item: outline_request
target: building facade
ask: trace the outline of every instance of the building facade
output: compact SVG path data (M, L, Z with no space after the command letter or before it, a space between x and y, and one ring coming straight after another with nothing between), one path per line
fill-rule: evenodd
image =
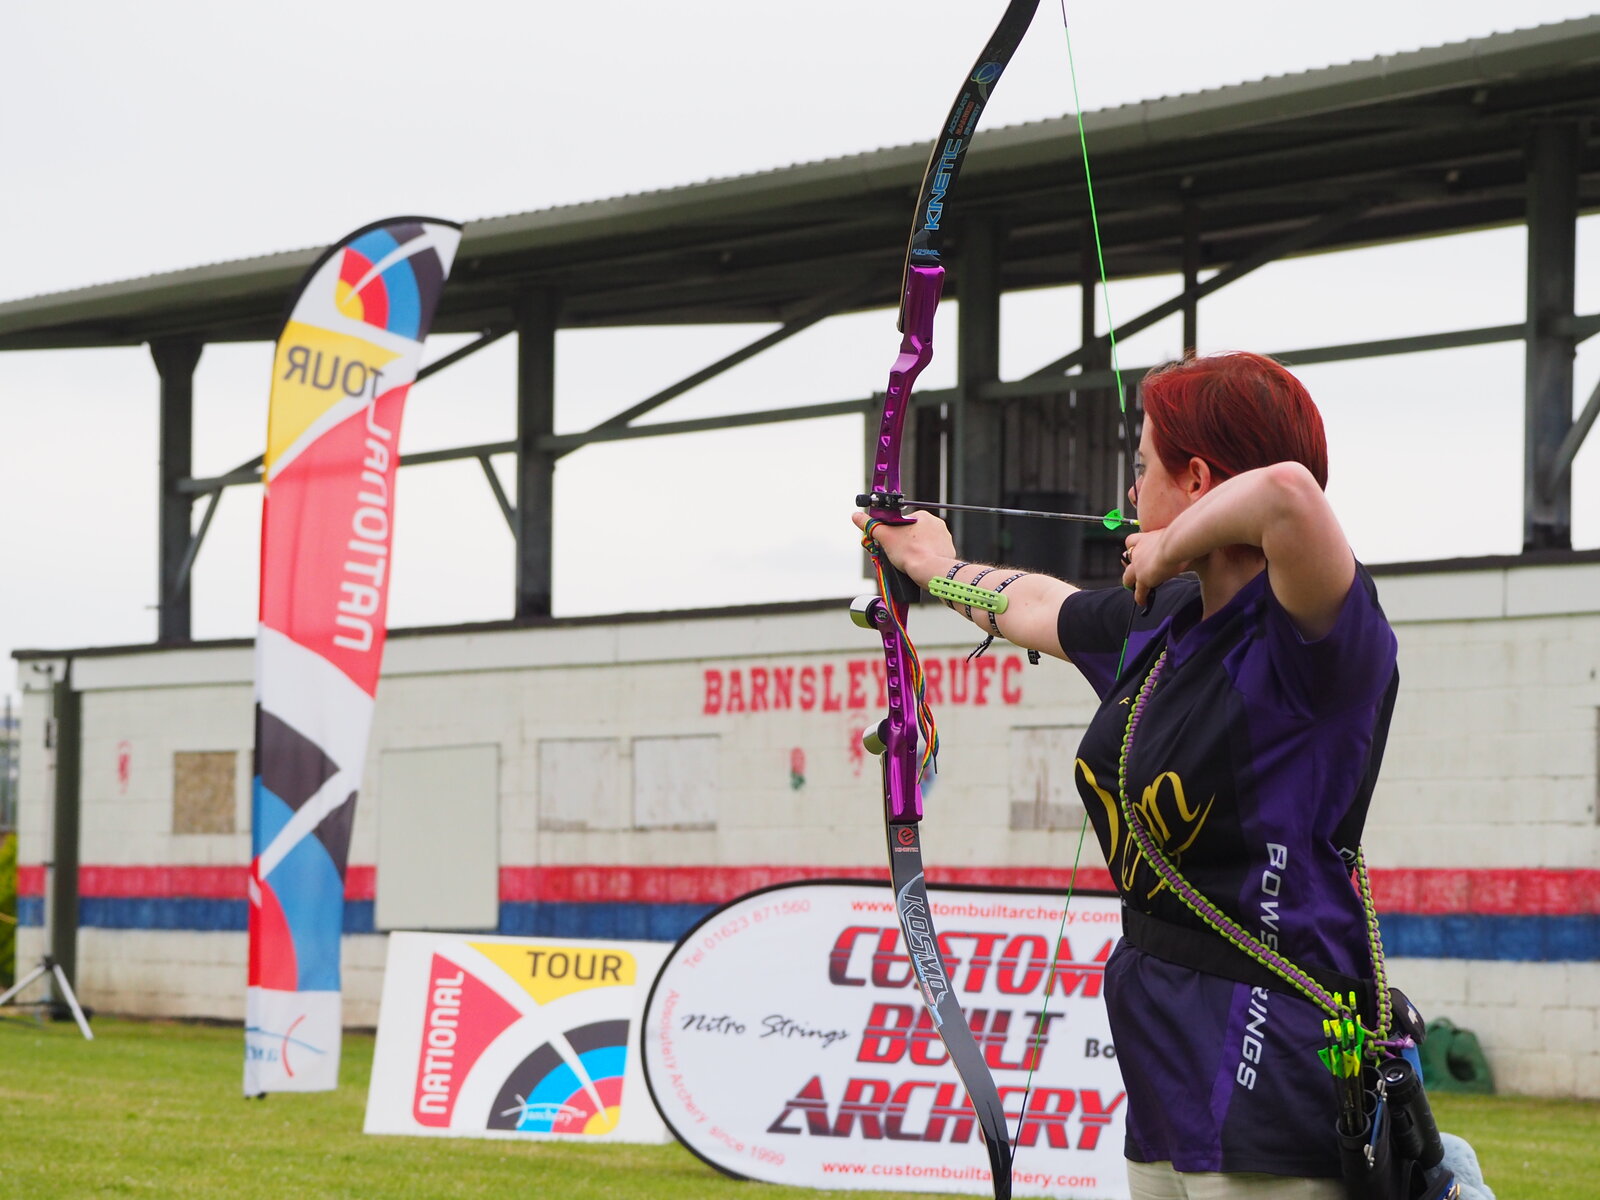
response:
M716 904L768 883L803 877L885 877L877 762L862 751L858 734L884 711L878 639L854 627L838 604L395 634L391 639L351 848L343 948L346 1021L375 1025L387 930L442 928L546 935L673 939ZM1600 560L1573 554L1556 563L1481 560L1379 572L1380 593L1400 640L1401 694L1365 840L1394 980L1425 1010L1477 1032L1504 1091L1600 1098L1600 829L1595 819L1600 723ZM79 990L87 1005L120 1013L241 1019L244 1005L253 661L248 643L21 656L20 963L45 950L53 763L47 683L67 666L82 698ZM1065 888L1084 823L1072 758L1095 698L1070 666L1033 666L1004 642L971 660L971 627L933 606L917 612L917 636L945 746L926 804L925 853L933 880ZM1078 886L1109 885L1091 835Z

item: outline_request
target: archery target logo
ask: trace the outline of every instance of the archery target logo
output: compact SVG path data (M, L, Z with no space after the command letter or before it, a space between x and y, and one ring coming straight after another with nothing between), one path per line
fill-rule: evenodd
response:
M411 222L370 230L341 249L333 298L336 309L348 318L401 337L419 339L437 303L447 273L437 249L420 224Z
M616 1126L619 1116L631 1027L627 1021L602 1021L563 1032L564 1048L551 1041L534 1050L505 1080L489 1115L488 1128L578 1135L607 1133Z

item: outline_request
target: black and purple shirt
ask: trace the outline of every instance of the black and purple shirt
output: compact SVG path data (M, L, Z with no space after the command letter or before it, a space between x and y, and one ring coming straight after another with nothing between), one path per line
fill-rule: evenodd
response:
M1366 979L1372 975L1362 907L1349 875L1382 752L1397 682L1396 643L1367 572L1360 569L1331 632L1314 642L1305 641L1271 592L1265 570L1205 621L1198 582L1187 576L1157 588L1148 614L1135 619L1122 672L1117 674L1134 599L1122 587L1076 592L1064 604L1058 621L1062 647L1103 700L1080 745L1075 774L1079 790L1124 904L1170 922L1204 928L1136 853L1119 812L1117 766L1133 698L1164 648L1168 656L1142 714L1129 755L1127 786L1131 805L1186 879L1225 913L1297 964ZM1315 1054L1325 1046L1321 1011L1297 994L1259 989L1160 960L1123 941L1108 962L1105 997L1128 1097L1126 1154L1135 1161L1170 1161L1178 1171L1250 1171L1295 1176L1339 1176L1333 1081Z

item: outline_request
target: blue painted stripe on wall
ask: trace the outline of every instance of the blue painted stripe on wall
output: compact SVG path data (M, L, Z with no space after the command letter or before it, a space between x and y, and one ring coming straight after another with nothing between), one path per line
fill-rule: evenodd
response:
M1389 914L1381 917L1385 952L1392 957L1451 958L1494 961L1567 962L1600 961L1600 915L1512 916ZM638 904L505 902L500 905L498 933L507 935L674 941L717 906L702 904ZM80 923L83 927L209 932L245 932L248 908L243 900L85 897L80 900ZM348 934L374 934L374 901L345 901L343 931ZM43 899L22 896L17 904L19 925L37 928L43 926Z
M704 904L608 904L503 902L500 907L499 932L507 935L588 938L611 938L627 940L675 941L703 917L719 906Z
M246 901L196 898L129 898L83 897L80 901L80 927L91 928L211 932L243 932L247 931L248 909ZM374 901L345 901L342 931L347 934L369 934L374 932ZM18 922L22 926L42 927L44 906L42 898L21 898L18 907Z
M1505 961L1600 961L1600 915L1540 916L1494 916L1393 914L1380 917L1385 954L1396 957L1447 958Z

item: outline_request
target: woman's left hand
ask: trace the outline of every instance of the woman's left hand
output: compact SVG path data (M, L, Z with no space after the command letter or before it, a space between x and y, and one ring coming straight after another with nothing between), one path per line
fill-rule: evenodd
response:
M957 556L948 526L940 518L924 510L916 510L905 514L909 519L905 525L881 524L876 527L873 535L894 566L923 587L935 573L942 573L943 564L954 561ZM859 510L852 514L852 519L858 530L865 531L869 515Z
M1133 591L1136 605L1143 609L1149 602L1151 592L1161 584L1177 576L1187 569L1187 562L1173 560L1164 552L1167 530L1163 528L1129 535L1126 540L1126 549L1122 556L1124 567L1122 584Z

